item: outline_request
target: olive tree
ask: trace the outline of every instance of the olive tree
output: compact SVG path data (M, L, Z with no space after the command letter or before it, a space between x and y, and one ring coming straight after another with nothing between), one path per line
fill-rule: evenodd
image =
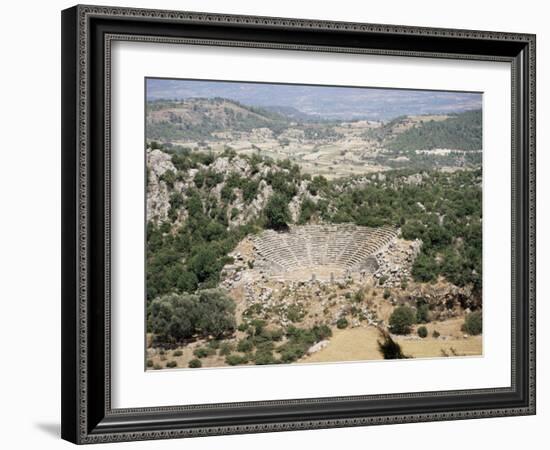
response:
M236 330L235 309L235 303L224 291L217 289L198 290L196 294L170 294L154 299L150 304L148 310L148 321L149 331L153 333L158 341L166 343L173 343L188 339L195 335L220 337L228 333L232 333Z

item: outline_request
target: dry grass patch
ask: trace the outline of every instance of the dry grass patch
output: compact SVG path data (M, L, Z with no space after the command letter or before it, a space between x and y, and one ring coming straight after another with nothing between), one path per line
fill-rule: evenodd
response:
M469 338L443 340L430 337L416 340L406 340L402 338L395 339L401 346L404 354L414 358L427 358L440 357L444 356L442 351L451 356L480 356L482 353L482 336L467 337Z
M328 346L316 353L310 356L303 358L298 362L307 363L346 361L379 360L383 358L378 350L377 343L379 336L377 328L370 326L368 327L359 327L350 329L338 330L333 330L333 335Z

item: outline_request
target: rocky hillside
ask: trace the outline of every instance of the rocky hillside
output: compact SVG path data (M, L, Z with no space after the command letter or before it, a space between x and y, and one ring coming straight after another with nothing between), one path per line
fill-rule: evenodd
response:
M147 150L148 174L147 220L156 224L169 223L172 229L177 229L188 219L188 210L185 206L190 198L198 193L203 203L203 213L212 214L222 205L223 221L230 227L238 226L258 219L274 191L273 184L278 185L286 178L293 178L292 169L273 162L235 155L229 152L212 160L206 159L184 168L180 167L181 156L150 148ZM289 208L292 222L297 222L303 201L316 199L308 190L311 180L297 179L295 183L289 186Z
M255 155L247 156L228 150L218 155L209 152L193 151L180 147L158 148L147 148L148 289L149 299L171 290L176 286L185 291L192 291L198 287L212 287L218 285L221 268L231 259L228 255L244 237L267 228L283 229L291 224L348 223L370 227L390 226L399 228L404 238L412 241L418 239L424 243L412 269L413 279L424 282L435 281L441 275L458 286L473 285L476 291L481 291L481 171L459 171L454 173L395 171L331 181L319 176L312 177L288 160L276 161Z

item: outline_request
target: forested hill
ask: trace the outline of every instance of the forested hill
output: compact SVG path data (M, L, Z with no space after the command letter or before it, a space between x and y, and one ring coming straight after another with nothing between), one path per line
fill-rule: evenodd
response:
M269 128L274 131L288 126L288 118L276 112L261 108L247 106L234 101L220 98L211 98L207 99L195 98L181 101L151 101L147 103L147 139L152 140L166 141L180 140L189 141L194 140L213 139L212 133L228 131L250 131L256 128Z
M451 116L445 120L441 121L430 120L421 122L399 134L392 134L385 143L385 147L395 151L421 150L442 149L467 150L482 150L482 114L481 110L473 110Z

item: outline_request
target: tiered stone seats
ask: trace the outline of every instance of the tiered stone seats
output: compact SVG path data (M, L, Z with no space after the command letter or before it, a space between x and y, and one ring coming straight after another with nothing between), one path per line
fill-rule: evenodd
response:
M285 275L283 273L323 266L329 266L343 270L358 271L369 257L386 247L397 236L397 229L390 227L373 228L357 226L350 224L341 224L337 225L317 225L291 226L289 230L284 232L278 232L271 230L264 231L253 238L256 255L256 267L271 275Z

